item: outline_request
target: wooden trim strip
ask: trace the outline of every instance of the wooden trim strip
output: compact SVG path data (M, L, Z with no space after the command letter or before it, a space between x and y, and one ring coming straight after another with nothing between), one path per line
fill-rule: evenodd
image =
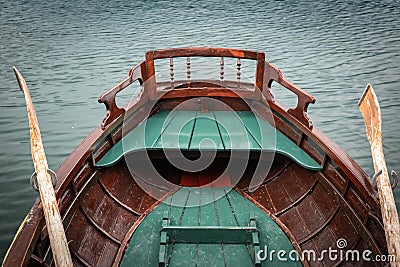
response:
M141 216L141 213L137 211L136 211L122 202L113 195L108 189L101 180L100 178L98 182L100 186L106 194L107 195L117 204L123 208L127 210L137 216Z
M68 228L70 221L68 220L72 219L73 214L75 214L71 212L77 210L82 195L86 194L93 184L97 181L95 177L99 175L99 171L95 171L87 181L82 187L80 191L76 194L74 199L66 211L62 218L64 223L67 227ZM99 178L98 176L97 179Z
M282 214L286 212L290 209L296 206L302 201L309 195L311 194L318 183L317 179L315 179L314 182L308 190L303 194L299 197L293 202L290 205L279 211L274 213L274 215L278 217L282 215Z
M92 265L91 265L85 260L81 257L79 253L76 252L74 248L70 247L70 249L72 253L74 258L75 258L83 265L87 267L92 267Z
M243 189L243 191L248 192L257 188L265 185L274 180L275 180L280 177L280 175L294 162L290 159L286 159L286 162L285 162L283 167L272 176L270 177L267 176L261 184L250 188L250 187L246 189Z
M254 91L244 90L233 90L225 88L221 88L213 87L214 88L206 87L201 88L183 89L174 89L166 91L161 91L157 92L157 98L160 99L182 98L193 97L219 97L223 96L223 97L252 99L254 95Z
M121 244L121 241L117 239L114 237L104 229L100 226L97 223L91 216L87 214L85 210L84 210L82 206L79 207L83 214L86 219L100 232L105 236L111 240L115 243L119 245Z
M146 54L146 59L148 54L151 54L153 59L157 59L179 57L185 57L189 56L190 57L194 56L209 57L231 57L236 58L257 60L257 55L265 53L256 51L226 48L199 47L188 47L184 48L177 48L167 49L148 51Z
M307 236L303 238L298 241L300 245L302 245L308 241L313 238L329 225L333 219L337 214L340 209L340 206L338 206L332 214L328 217L326 221L315 230L312 232Z

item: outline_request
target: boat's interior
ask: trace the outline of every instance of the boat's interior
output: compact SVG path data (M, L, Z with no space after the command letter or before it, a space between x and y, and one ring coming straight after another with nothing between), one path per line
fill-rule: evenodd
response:
M107 114L102 126L84 141L57 172L64 179L59 183L57 194L60 200L60 209L75 266L95 266L128 265L132 249L141 225L163 203L180 190L187 189L186 198L190 198L190 192L217 192L229 188L263 212L280 229L291 246L299 252L312 249L319 258L329 248L336 248L338 238L348 241L344 250L371 250L372 254L388 254L377 201L367 176L351 158L312 125L306 114L308 104L314 102L311 97L284 79L280 71L264 60L264 54L239 50L200 49L192 49L153 51L147 54L146 60L131 70L127 78L100 98L107 108ZM190 76L190 60L187 81L179 82L173 80L173 63L171 59L171 82L153 80L154 59L173 57L209 56L238 58L238 80L229 82L223 81L223 73L218 87L215 82L193 81ZM27 263L40 266L53 264L49 241L43 218L38 216ZM298 107L289 110L275 101L268 90L273 82L278 82L298 95ZM322 256L320 261L300 260L304 266L384 266L382 262L347 261L342 258L333 260ZM115 106L115 95L137 80L142 86L138 96L123 108ZM254 83L240 82L240 58L246 57L257 61L256 78ZM175 266L178 249L166 248L162 262L159 249L163 244L157 243L156 261L161 266ZM196 257L181 256L191 266L209 266L198 256L212 250L194 248ZM222 246L220 262L230 267L229 249ZM267 266L267 262L257 263L254 254L254 241L251 246L249 266ZM227 193L227 204L231 209L227 216L240 216L244 211L235 211ZM195 215L198 224L195 233L202 237L200 215ZM166 215L159 215L160 228ZM144 256L151 252L138 249ZM206 193L195 200L205 200ZM251 226L251 217L244 219ZM217 207L212 215L218 217ZM221 203L214 199L210 203ZM218 226L224 225L218 220Z
M356 249L360 251L369 249L375 253L381 253L385 243L382 227L379 220L364 202L358 190L332 160L325 161L320 148L305 139L302 143L301 153L307 152L313 162L324 165L324 168L315 169L305 168L301 161L283 154L259 150L243 153L224 150L215 152L195 150L183 153L147 149L126 153L122 158L105 166L97 166L87 162L75 177L74 181L64 195L64 203L68 204L68 199L77 196L67 210L62 210L68 239L75 264L79 266L109 266L123 261L125 252L135 231L142 219L156 207L162 199L181 187L235 188L240 194L256 204L278 224L298 251L313 250L319 255L322 251L335 246L338 238L344 238L348 241L347 249ZM198 171L188 171L176 166L180 158L194 163L201 157L209 166ZM106 143L99 144L98 162L107 157L107 153L112 154L112 148L117 146ZM294 129L284 124L282 120L278 126L281 134L286 134ZM40 248L47 248L42 253L49 252L48 243L43 243L35 250L40 253ZM325 259L324 265L338 264ZM296 139L291 135L287 137L295 145ZM371 262L361 262L361 266L369 266ZM308 262L309 265L318 266L317 262ZM51 254L47 259L51 261ZM225 264L230 263L224 259ZM108 144L109 148L103 149Z
M348 249L356 249L360 251L384 244L384 238L376 221L369 219L368 225L363 226L355 224L355 213L351 214L351 204L360 204L347 202L332 188L332 184L323 173L305 169L286 156L275 155L273 163L268 160L259 162L260 155L253 155L249 160L244 172L236 186L243 195L255 202L272 215L296 246L303 250L312 250L319 253L330 246L334 247L338 238L345 237L348 243ZM85 185L85 195L71 218L67 228L67 237L71 240L70 247L76 264L86 266L109 266L112 262L121 260L139 219L158 204L157 199L152 197L142 189L144 183L151 183L148 178L155 176L145 172L149 170L142 167L148 164L139 153L130 155L127 159L136 163L137 169L129 168L123 159L111 167L98 169L93 173L92 185ZM209 167L196 173L183 171L173 166L167 159L156 153L149 155L151 162L159 174L174 185L190 187L209 186L214 188L231 187L237 178L235 168L222 175L226 170L230 159L225 155L217 156ZM254 175L254 171L259 164L271 169L256 189L249 186ZM355 188L350 188L347 197L352 201L360 199ZM341 177L339 172L330 163L325 172ZM153 190L166 196L170 192L161 188L144 187L148 190ZM236 158L236 164L243 162L243 158ZM361 262L362 266L370 264ZM326 261L326 265L333 264ZM314 266L315 262L309 264Z

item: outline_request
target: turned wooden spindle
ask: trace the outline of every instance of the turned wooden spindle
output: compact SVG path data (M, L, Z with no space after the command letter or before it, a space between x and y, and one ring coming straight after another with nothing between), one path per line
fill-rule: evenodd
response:
M190 57L187 57L186 66L187 64L187 79L188 87L190 87L191 77L191 69L190 64L191 66Z
M170 84L171 88L174 88L174 66L173 59L171 56L170 61Z
M237 87L240 88L241 76L241 61L239 57L237 60Z
M220 62L220 78L221 86L223 85L224 77L224 57L221 57Z

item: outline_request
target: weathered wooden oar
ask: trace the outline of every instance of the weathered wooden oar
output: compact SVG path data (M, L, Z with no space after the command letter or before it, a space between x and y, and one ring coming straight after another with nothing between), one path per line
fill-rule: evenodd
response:
M390 255L395 255L396 259L395 262L391 262L391 266L400 266L400 230L398 214L396 208L393 194L384 157L382 143L382 127L381 114L378 100L373 90L372 86L368 84L366 89L359 102L359 107L364 118L367 136L370 143L374 166L376 174L381 173L380 175L377 175L377 185L385 233L388 247L388 251Z
M16 76L20 87L25 97L30 127L31 150L33 162L37 177L37 182L39 189L41 202L49 235L50 243L56 267L57 266L73 266L68 246L56 199L55 194L50 176L48 172L48 166L41 138L38 122L31 98L25 81L21 74L16 67L12 67Z

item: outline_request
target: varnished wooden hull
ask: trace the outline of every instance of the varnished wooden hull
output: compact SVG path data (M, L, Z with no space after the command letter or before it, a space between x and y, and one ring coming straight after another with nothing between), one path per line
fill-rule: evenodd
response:
M108 114L102 125L95 129L66 160L57 172L59 179L56 189L67 237L75 266L112 266L120 263L134 231L143 218L158 204L158 200L146 193L136 182L137 178L147 180L143 173L136 177L123 160L108 168L97 168L93 165L123 137L122 123L133 128L149 116L161 110L171 110L187 99L202 96L217 99L234 110L251 110L263 115L271 109L276 128L305 151L322 166L322 171L313 171L303 168L285 156L276 156L270 170L259 187L254 190L249 185L259 158L259 154L252 154L245 172L235 187L244 196L270 215L283 230L298 251L313 250L319 255L325 250L336 246L337 239L345 237L347 242L346 249L361 251L370 250L375 255L387 255L387 250L379 205L367 175L348 155L311 124L305 113L311 98L299 96L299 108L290 111L269 97L267 85L258 79L256 83L265 91L260 95L252 93L252 84L241 83L242 94L237 94L223 86L215 86L215 82L192 82L189 90L173 89L157 96L157 89L151 94L146 94L149 84L145 85L141 94L123 109L116 108L111 102L117 91L125 86L115 87L113 92L99 99L107 104ZM53 264L50 247L40 203L36 203L17 235L4 262L4 266L44 266ZM162 153L150 153L150 157L164 177L176 185L181 185L183 173L170 166ZM331 260L325 257L323 262L303 260L303 265L316 266L348 265L353 266L384 266L385 262L346 262L342 259ZM145 62L130 72L130 76L122 83L128 84L139 78L144 82L150 80L149 61ZM205 184L201 180L223 169L226 155L216 155L220 163L198 175L199 184ZM172 50L171 55L181 54L202 55L213 53L217 56L228 56L229 49L220 54L213 50L201 49L187 50L180 53ZM290 86L283 77L275 77L275 72L260 71L258 76L278 80L285 86ZM207 103L200 102L191 109L206 111L220 107L207 107ZM260 62L264 62L263 55L249 54ZM156 88L165 89L169 83L155 83ZM239 56L236 49L230 55ZM166 197L170 192L161 190ZM181 87L189 86L183 82Z

